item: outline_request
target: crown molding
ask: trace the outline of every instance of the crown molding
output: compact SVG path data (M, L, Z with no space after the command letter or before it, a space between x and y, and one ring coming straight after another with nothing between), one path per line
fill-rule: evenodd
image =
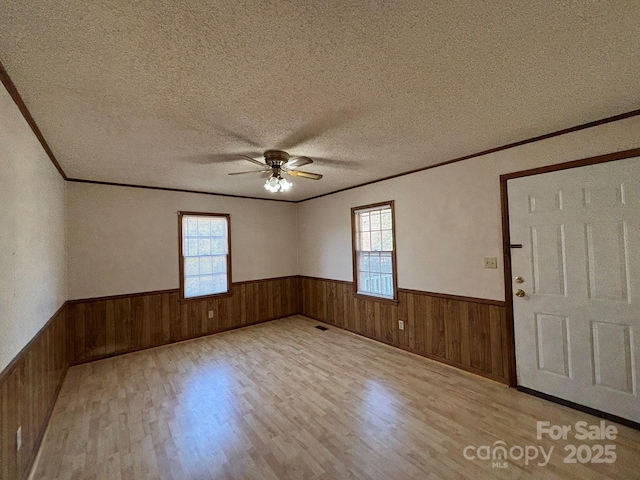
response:
M486 150L452 159L416 169L370 181L353 186L347 187L327 193L307 198L296 202L299 203L357 188L415 173L478 157L532 143L574 132L625 119L640 115L640 109L636 109L631 111L597 120L530 138L496 147Z
M0 61L0 80L16 104L46 153L53 164L64 180L69 179L60 165L35 121L32 116L13 82L9 76L3 64Z
M640 115L640 109L634 110L567 128L481 151L434 164L385 177L299 200L274 199L203 191L154 186L130 184L75 178L69 178L60 165L36 123L2 63L0 61L0 79L21 112L53 164L64 180L71 182L159 190L166 191L212 195L236 198L293 203L300 203L373 184L447 165L532 143L617 121L622 120Z

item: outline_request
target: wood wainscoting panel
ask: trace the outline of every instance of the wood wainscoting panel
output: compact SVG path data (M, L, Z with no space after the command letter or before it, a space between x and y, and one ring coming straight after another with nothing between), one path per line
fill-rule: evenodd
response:
M51 413L69 365L69 353L67 311L65 303L6 368L0 375L0 480L14 480L26 478L35 459ZM22 446L18 452L16 433L21 426Z
M198 337L296 314L300 309L298 298L300 289L297 275L261 280L233 283L231 287L231 295L198 299L179 300L179 289L88 299L69 301L69 318L71 341L71 363L75 364Z
M308 277L300 277L301 299L301 314L432 359L508 384L511 365L509 353L509 333L507 328L504 302L447 295L403 289L398 289L398 305L353 296L353 283ZM399 330L399 320L404 321L404 330Z

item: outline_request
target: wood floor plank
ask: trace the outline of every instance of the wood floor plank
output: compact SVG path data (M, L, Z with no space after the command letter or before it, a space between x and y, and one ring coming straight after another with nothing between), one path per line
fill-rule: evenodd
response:
M57 402L33 480L56 479L234 479L255 478L278 479L322 478L327 479L514 479L518 478L623 479L635 478L640 450L640 432L618 425L615 443L617 459L614 464L564 463L566 441L536 438L536 421L548 421L553 425L574 425L578 420L598 425L598 418L519 392L506 386L334 328L323 332L313 328L319 322L296 316L273 322L82 365L70 368ZM556 449L545 467L511 458L506 468L492 468L492 460L467 460L463 453L466 446L494 445L499 440L510 446L538 445ZM2 444L11 442L3 427L15 427L2 417ZM0 404L5 405L5 394L0 389Z

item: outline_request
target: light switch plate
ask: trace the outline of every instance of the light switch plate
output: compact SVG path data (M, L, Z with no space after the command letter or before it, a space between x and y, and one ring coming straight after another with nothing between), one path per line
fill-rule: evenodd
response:
M498 268L497 257L485 257L484 260L485 269L496 269Z

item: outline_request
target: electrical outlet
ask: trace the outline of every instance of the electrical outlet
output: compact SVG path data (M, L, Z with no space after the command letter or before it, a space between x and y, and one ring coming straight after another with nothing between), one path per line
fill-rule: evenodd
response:
M497 261L497 257L485 257L484 260L484 268L487 269L497 269L498 267Z
M208 317L209 319L213 318L213 310L209 310L208 313Z
M399 330L404 330L404 321L400 320L399 321Z
M16 447L17 451L19 451L22 445L22 433L21 426L17 429L16 436Z

